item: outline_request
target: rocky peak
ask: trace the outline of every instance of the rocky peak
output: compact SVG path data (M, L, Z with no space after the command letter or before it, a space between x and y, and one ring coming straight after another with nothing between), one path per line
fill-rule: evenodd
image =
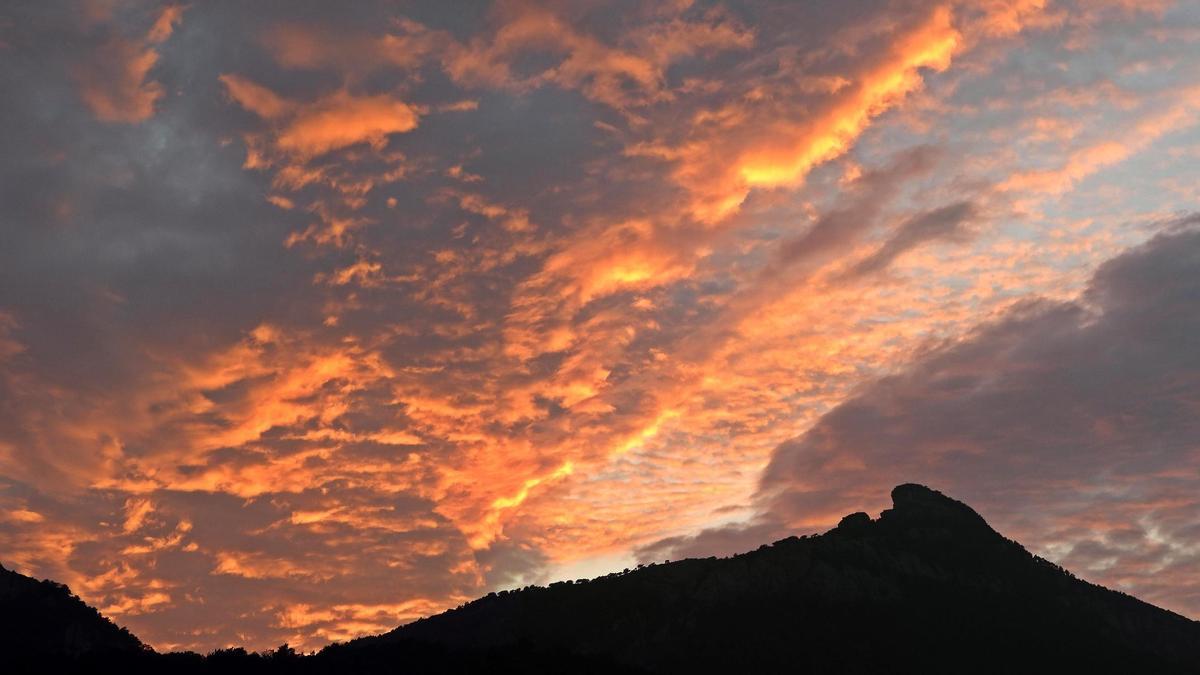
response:
M976 511L967 505L951 498L938 491L919 484L910 483L897 486L891 492L893 507L880 513L879 522L888 529L905 530L919 529L924 530L951 531L957 534L970 534L999 536Z

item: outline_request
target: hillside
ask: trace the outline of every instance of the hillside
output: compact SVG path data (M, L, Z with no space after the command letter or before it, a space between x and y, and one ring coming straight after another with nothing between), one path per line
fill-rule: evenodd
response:
M405 639L463 646L522 644L603 655L656 672L882 672L897 669L936 672L1015 672L1035 669L1104 672L1200 672L1200 624L1125 595L1083 581L998 534L972 508L919 485L901 485L892 492L894 506L875 520L860 512L848 516L834 529L822 535L787 539L732 558L678 561L593 580L491 595L456 610L410 624L366 643Z
M1098 672L1103 673L1200 673L1200 623L1084 581L998 534L971 508L926 487L909 484L892 490L893 507L874 519L863 513L850 514L826 534L788 538L730 558L693 559L643 567L590 580L490 594L462 607L397 628L386 634L331 646L307 658L284 648L263 656L229 649L208 656L143 652L135 638L112 625L59 585L5 572L3 615L7 662L70 667L80 672L267 673L874 673L887 672L960 673Z
M73 594L67 586L48 580L36 580L0 566L0 654L32 659L66 656L72 658L90 654L139 653L146 649L141 642L124 628L120 628Z

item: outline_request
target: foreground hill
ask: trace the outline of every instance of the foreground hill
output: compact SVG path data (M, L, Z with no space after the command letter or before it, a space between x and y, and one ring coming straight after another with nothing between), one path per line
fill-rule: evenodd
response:
M146 649L141 642L125 629L117 626L70 592L67 586L48 580L40 581L0 567L0 663L17 654L27 658L36 659L65 656L71 658L87 654L138 654Z
M998 534L970 507L920 485L901 485L892 492L893 506L874 520L862 513L850 514L834 529L821 535L789 538L731 558L683 560L594 579L489 595L457 609L401 627L389 633L327 648L305 658L284 649L265 656L232 649L210 655L133 653L66 659L77 670L101 672L412 673L1028 673L1033 672L1200 673L1200 623L1079 579Z

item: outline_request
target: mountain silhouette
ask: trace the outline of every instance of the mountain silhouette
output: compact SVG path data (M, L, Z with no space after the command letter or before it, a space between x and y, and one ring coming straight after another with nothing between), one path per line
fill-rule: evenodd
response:
M927 487L907 483L892 490L893 507L874 519L862 512L845 516L837 527L821 535L791 537L730 558L691 559L649 566L588 580L490 594L458 608L398 628L386 634L333 645L312 656L300 656L285 647L265 655L230 649L203 657L192 654L117 656L125 672L440 673L1029 673L1041 672L1200 673L1200 623L1082 580L998 534L971 508ZM3 605L5 626L15 625L8 604ZM6 640L5 650L20 647Z
M146 650L145 646L127 630L116 625L71 593L68 587L53 581L33 579L0 566L0 664L6 657L33 660L52 658L76 658L84 655L137 654Z
M562 648L581 654L603 654L653 672L1031 672L1200 672L1200 623L1081 580L998 534L971 508L924 486L907 484L892 490L893 507L874 520L864 513L851 514L825 535L789 538L731 558L683 560L589 581L490 595L461 608L407 625L370 642L404 639L474 647L521 643Z

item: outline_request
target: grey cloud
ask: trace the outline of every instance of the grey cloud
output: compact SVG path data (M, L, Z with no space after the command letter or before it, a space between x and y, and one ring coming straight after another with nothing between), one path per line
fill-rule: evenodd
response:
M967 236L966 226L978 213L978 207L971 201L960 201L915 215L902 223L891 236L871 255L852 268L850 276L858 276L877 272L886 268L900 256L906 252L924 243L935 240L958 240Z
M1200 513L1196 476L1200 474L1200 342L1200 233L1193 229L1166 233L1100 266L1079 302L1031 301L958 341L926 354L898 374L876 381L825 415L806 434L777 448L762 480L761 495L773 516L789 523L873 506L887 486L907 481L930 483L959 495L993 517L1003 529L1054 556L1081 565L1092 579L1120 586L1181 611L1200 612L1195 601L1197 578L1179 572L1182 559L1196 565L1196 513ZM1167 541L1152 566L1139 566L1136 557L1143 546L1117 545L1136 527L1146 541ZM1154 577L1158 566L1177 575L1170 583ZM1113 541L1086 544L1111 529Z
M485 570L485 585L489 588L511 588L545 582L550 560L543 552L534 546L516 541L502 540L494 543L487 548L475 553L475 558Z
M847 245L872 227L877 217L908 181L933 169L940 152L933 146L920 145L900 153L885 166L869 171L857 179L849 193L837 206L824 214L804 233L781 243L775 269L811 264Z
M707 528L695 534L665 538L642 546L635 550L637 561L645 563L668 560L716 556L723 557L750 550L760 545L778 540L794 533L782 523L775 520L768 515L747 523L735 523L719 527Z

